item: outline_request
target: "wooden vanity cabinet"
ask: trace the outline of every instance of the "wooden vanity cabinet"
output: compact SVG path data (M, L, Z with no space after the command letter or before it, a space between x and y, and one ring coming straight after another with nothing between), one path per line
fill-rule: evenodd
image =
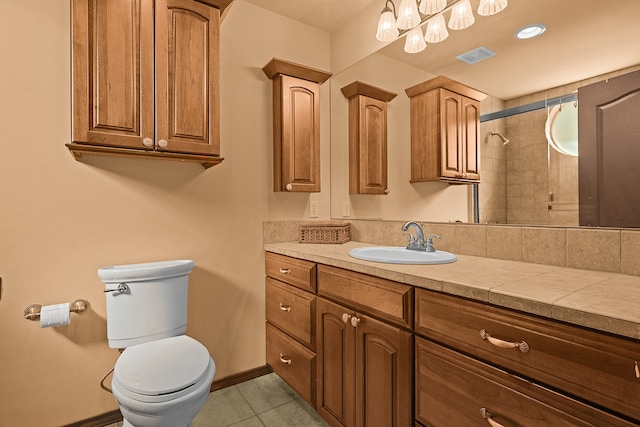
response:
M321 191L320 174L320 87L332 74L323 71L279 59L273 58L262 70L273 83L273 146L274 168L274 191L305 192L317 192Z
M229 0L196 1L192 0L131 0L114 2L109 0L72 0L73 80L73 142L66 145L77 159L86 153L153 158L197 162L209 167L220 163L219 108L219 25L221 9L231 4Z
M630 427L637 424L622 419L557 392L550 390L531 381L515 375L451 349L416 336L416 419L429 427L452 426L558 427L591 427L595 426L618 427Z
M315 407L316 342L315 323L316 307L316 264L310 262L270 253L265 254L266 279L265 288L266 312L266 360L268 365L304 399L311 405Z
M410 98L411 136L411 182L442 181L461 184L480 182L480 136L479 132L480 102L487 96L483 93L443 76L440 76L404 90Z
M397 325L406 326L405 315L411 312L412 287L332 267L318 265L317 336L317 410L332 426L361 427L407 427L412 425L412 353L413 339L411 331Z
M415 332L426 339L416 339L416 419L431 427L452 425L450 416L466 419L468 412L477 414L459 425L486 425L486 420L478 419L479 407L473 410L472 406L482 406L495 415L495 421L508 426L567 425L632 426L640 422L640 381L636 369L640 346L637 341L609 335L518 312L418 288L416 292ZM441 415L445 406L450 413L446 416ZM452 350L440 349L441 344Z
M389 194L387 172L387 104L398 95L358 81L356 81L340 89L348 100L349 108L349 194L380 194L384 195Z

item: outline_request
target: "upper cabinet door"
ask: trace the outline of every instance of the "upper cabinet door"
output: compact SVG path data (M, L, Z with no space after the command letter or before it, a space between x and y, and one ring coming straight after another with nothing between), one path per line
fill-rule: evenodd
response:
M274 58L262 68L266 76L273 81L273 147L274 191L305 192L317 192L321 191L320 178L320 85L332 75L323 71L279 59Z
M356 81L340 89L349 102L349 194L388 194L387 161L387 103L396 98L396 94L359 81Z
M282 111L282 180L288 191L302 191L315 192L320 191L320 111L319 84L294 77L282 75L281 79L282 83L282 103L280 107Z
M218 105L219 101L218 87L219 61L219 10L191 0L156 0L156 113L157 149L178 152L206 154L220 154Z
M152 150L154 134L154 65L153 61L154 41L153 0L129 0L123 1L101 0L72 0L73 65L73 141L79 143ZM151 144L142 144L146 137Z

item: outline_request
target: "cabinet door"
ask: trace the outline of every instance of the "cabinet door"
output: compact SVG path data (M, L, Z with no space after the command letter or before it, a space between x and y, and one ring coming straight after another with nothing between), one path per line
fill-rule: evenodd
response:
M316 381L317 385L316 400L316 409L322 417L335 427L340 426L355 427L355 388L354 369L355 363L354 336L355 330L348 321L346 324L343 320L343 315L352 316L354 312L318 297L316 306L317 314L317 370Z
M355 373L356 393L356 427L410 427L412 422L412 337L410 333L380 322L369 317L357 314L355 318L356 342L356 369Z
M219 100L218 89L219 67L219 10L191 0L156 0L156 149L177 152L217 155L220 153L219 132Z
M154 134L154 37L153 0L72 0L73 78L73 142L87 144L152 150ZM142 144L146 137L148 144Z
M277 177L274 180L275 191L283 191L316 192L320 191L320 102L319 98L320 84L287 75L282 75L279 80L281 85L280 120L273 121L281 139L279 148L274 140L274 155L281 159L279 183ZM278 90L275 84L273 90ZM274 99L278 96L274 92Z
M349 154L350 164L350 194L387 194L387 103L370 97L360 95L351 99L349 104L350 112L350 150ZM354 119L358 119L356 123L352 123Z
M441 146L440 150L441 162L441 176L448 178L461 178L463 169L463 152L461 148L462 132L461 124L462 122L461 114L462 110L462 98L460 95L445 89L440 89L440 130Z
M463 156L463 166L462 173L464 179L479 180L480 176L480 166L479 162L480 156L479 149L480 133L479 135L480 111L479 102L462 96L461 99L462 117L461 148Z

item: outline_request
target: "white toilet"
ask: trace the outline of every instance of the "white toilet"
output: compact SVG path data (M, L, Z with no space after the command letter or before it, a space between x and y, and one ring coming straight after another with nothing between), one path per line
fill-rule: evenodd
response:
M208 396L215 372L215 364L208 351L201 343L183 334L186 328L187 312L188 275L194 267L194 262L190 260L171 261L112 266L99 269L98 274L105 285L107 316L107 334L110 348L125 348L115 365L112 383L112 390L124 419L123 427L189 427Z

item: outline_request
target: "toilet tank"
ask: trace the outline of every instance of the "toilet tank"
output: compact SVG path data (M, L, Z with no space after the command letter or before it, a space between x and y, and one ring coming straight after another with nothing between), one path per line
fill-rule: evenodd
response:
M167 261L109 266L98 269L98 275L105 285L107 328L107 337L110 348L124 348L134 345L183 334L186 329L187 315L188 275L194 267L193 260L173 260Z

